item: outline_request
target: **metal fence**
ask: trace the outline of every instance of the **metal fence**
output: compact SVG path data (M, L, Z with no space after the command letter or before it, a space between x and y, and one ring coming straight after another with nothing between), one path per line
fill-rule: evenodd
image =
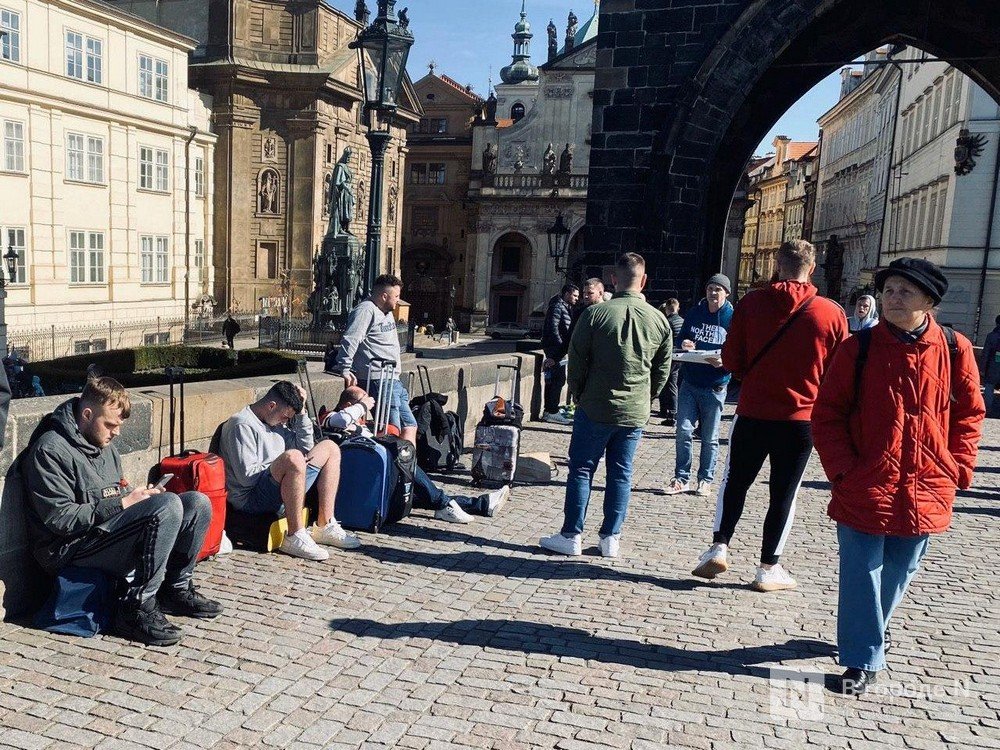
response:
M40 361L66 356L141 346L163 346L185 344L221 346L223 341L222 326L225 318L191 319L189 328L185 330L183 319L157 317L152 319L124 323L111 321L105 324L63 325L56 324L32 329L23 329L11 326L8 330L8 348L28 361ZM236 317L242 329L237 339L257 336L257 321L255 316Z
M343 332L339 329L313 329L311 321L304 319L282 319L274 317L265 317L260 320L258 340L259 347L282 350L323 352L330 346L339 346ZM408 333L406 325L399 322L397 329L401 347L405 347Z

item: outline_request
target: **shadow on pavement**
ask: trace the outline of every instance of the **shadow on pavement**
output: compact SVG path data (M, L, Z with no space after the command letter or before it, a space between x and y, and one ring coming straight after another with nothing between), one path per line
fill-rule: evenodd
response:
M607 663L670 671L684 671L693 670L738 675L756 673L750 665L796 659L833 656L835 649L831 644L809 639L793 639L780 644L708 651L688 650L668 645L650 644L635 640L611 638L593 635L585 630L536 622L511 620L470 619L453 622L412 622L392 624L361 618L341 618L330 621L330 629L354 635L384 639L424 638L457 645L485 647L534 654L591 659Z
M956 513L961 513L972 514L996 517L1000 518L1000 508L963 507L954 506L953 511Z
M717 583L694 579L671 579L624 570L612 565L590 563L583 559L551 554L537 546L517 544L444 529L442 530L400 525L385 531L387 536L405 537L436 542L457 542L477 547L526 554L532 557L512 557L508 554L491 554L484 551L428 552L371 545L363 545L358 552L382 563L403 564L462 573L488 574L511 578L554 580L608 580L647 585L673 591L691 591L699 588L748 589L745 583ZM589 554L582 557L591 557L594 550L588 549Z

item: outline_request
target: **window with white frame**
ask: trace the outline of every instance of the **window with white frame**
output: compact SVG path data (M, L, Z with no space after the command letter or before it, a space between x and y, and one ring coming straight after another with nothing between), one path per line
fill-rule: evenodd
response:
M169 151L142 146L139 153L139 188L164 192L169 190Z
M65 39L66 61L66 72L67 76L93 83L99 84L103 83L103 42L99 39L89 37L75 31L67 31Z
M155 190L165 192L169 191L169 153L165 150L156 150L155 181Z
M67 161L66 168L66 178L70 180L100 184L104 182L104 138L68 132L66 144Z
M3 123L3 139L4 169L8 171L25 172L24 145L24 124L18 121L6 120Z
M26 282L26 231L24 227L13 227L7 226L3 231L2 236L4 240L3 244L3 248L12 249L17 253L17 260L15 264L15 275L13 283L22 284ZM7 280L6 269L3 270L5 280Z
M138 88L140 96L162 102L168 102L168 62L145 55L139 55L139 83Z
M104 283L105 279L104 248L104 234L100 232L69 231L69 249L70 283Z
M200 283L205 280L205 271L204 267L205 261L205 249L204 240L200 239L194 239L194 255L195 279Z
M198 155L194 160L194 172L195 194L196 197L204 197L205 193L205 181L204 158Z
M5 9L0 9L0 46L0 59L12 62L20 62L20 43L21 21L19 13Z
M146 236L140 236L140 249L141 279L142 283L168 283L168 236Z

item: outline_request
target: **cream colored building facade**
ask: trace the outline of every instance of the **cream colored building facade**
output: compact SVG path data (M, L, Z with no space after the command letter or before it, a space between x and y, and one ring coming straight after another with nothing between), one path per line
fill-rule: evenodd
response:
M0 0L0 96L0 194L4 195L0 217L3 247L13 246L19 255L17 279L7 286L6 314L10 342L34 359L99 349L179 340L188 302L190 313L212 289L212 167L215 136L209 132L211 99L187 88L187 63L194 41L94 0Z

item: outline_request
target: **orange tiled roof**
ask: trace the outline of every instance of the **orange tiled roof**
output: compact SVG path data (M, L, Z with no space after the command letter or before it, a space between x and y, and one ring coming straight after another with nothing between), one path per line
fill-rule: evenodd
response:
M786 150L786 160L797 160L807 155L812 151L817 148L819 142L813 141L808 141L802 142L796 141L792 141L788 143Z

